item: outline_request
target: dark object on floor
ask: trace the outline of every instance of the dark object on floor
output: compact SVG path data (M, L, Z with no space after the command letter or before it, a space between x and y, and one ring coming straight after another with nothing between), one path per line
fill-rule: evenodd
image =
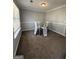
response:
M39 28L37 31L36 35L43 35L43 29Z

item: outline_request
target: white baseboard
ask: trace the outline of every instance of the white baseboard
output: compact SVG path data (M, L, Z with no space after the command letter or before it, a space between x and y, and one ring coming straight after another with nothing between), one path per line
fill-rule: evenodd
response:
M14 56L13 59L24 59L24 56L22 55L17 55L19 56Z
M59 32L52 29L47 28L50 30L59 34L63 36L65 36L65 34Z

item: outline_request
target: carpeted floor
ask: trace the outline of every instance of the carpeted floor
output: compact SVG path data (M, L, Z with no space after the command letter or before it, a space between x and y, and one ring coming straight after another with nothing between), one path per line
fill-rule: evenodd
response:
M39 35L35 36L33 33L33 31L26 31L22 32L22 34L18 48L17 53L17 55L24 55L24 58L27 59L65 59L66 51L66 38L65 37L58 34L54 32L50 31L48 31L48 36L47 37L43 37L41 34L41 36Z

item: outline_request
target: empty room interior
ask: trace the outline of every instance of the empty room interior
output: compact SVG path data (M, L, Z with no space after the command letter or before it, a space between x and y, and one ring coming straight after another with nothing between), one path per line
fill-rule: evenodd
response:
M66 0L13 0L13 59L66 59Z

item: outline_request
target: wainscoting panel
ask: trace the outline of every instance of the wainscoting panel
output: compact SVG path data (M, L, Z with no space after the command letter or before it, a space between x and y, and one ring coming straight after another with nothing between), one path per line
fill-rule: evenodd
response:
M64 36L65 36L66 32L65 34L66 30L66 25L60 24L56 24L50 23L48 27L48 29L60 34Z
M34 28L34 22L23 22L21 23L22 27L22 31L24 31L33 30Z
M14 33L13 44L13 56L17 55L16 54L16 53L18 46L21 35L21 28L18 28L16 32ZM16 36L15 37L15 35L16 35Z

